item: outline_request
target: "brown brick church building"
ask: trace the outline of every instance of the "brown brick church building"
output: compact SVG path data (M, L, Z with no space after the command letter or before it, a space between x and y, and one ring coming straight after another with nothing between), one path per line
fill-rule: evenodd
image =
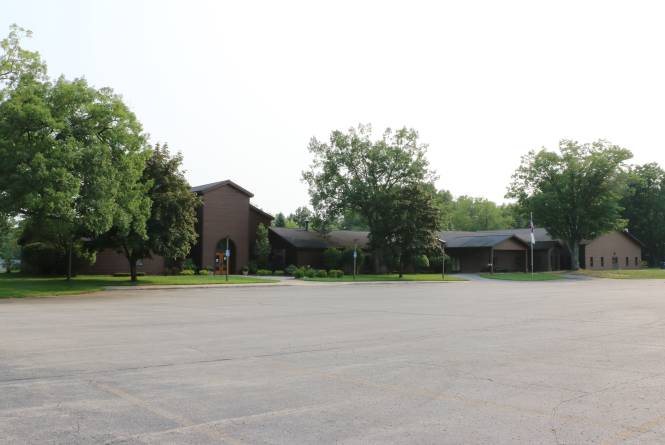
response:
M226 180L191 188L193 192L200 196L204 204L198 208L198 221L196 229L199 236L196 244L192 249L190 257L198 267L211 269L224 274L224 265L223 257L227 247L230 252L229 273L240 273L242 267L247 265L250 259L251 250L255 243L257 229L260 222L269 227L273 217L250 203L253 194L230 180ZM98 253L96 262L84 272L98 274L110 274L130 271L126 257L120 253L108 249ZM164 258L155 255L150 259L143 260L138 266L138 270L147 274L164 274L167 266Z

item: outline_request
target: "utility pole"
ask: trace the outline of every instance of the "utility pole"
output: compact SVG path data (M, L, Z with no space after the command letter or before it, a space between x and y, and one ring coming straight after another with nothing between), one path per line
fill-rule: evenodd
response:
M442 260L442 280L445 280L445 241L441 240L441 244Z

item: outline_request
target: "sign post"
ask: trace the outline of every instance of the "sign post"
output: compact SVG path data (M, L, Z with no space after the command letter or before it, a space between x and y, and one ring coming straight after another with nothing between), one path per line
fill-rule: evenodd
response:
M230 260L230 254L229 243L229 239L227 236L226 243L226 247L225 256L226 266L225 270L226 274L225 281L229 282L228 281L229 268Z
M356 273L357 255L357 245L358 244L354 243L353 260L353 277L355 281L356 279Z
M442 280L445 280L445 242L441 240L442 263Z

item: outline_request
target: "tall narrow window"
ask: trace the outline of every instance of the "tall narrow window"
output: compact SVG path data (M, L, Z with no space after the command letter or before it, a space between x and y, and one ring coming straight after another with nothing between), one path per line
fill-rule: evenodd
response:
M589 258L589 264L592 269L594 266L594 258L593 256Z
M629 257L626 257L625 260L625 266L628 267L629 267L630 263L629 262Z
M603 267L604 267L604 257L601 256L600 259L600 266Z
M635 267L638 267L639 266L639 262L638 257L635 257Z

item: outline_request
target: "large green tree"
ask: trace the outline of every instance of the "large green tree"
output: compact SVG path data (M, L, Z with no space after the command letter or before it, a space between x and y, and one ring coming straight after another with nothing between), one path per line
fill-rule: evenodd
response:
M254 252L258 266L261 268L265 268L269 266L269 258L271 250L271 246L269 241L269 237L268 228L262 223L258 225L256 235L256 239L254 248Z
M390 254L396 264L400 278L404 272L404 266L413 260L416 256L435 249L438 245L438 232L440 221L439 209L435 205L432 189L421 184L413 184L402 187L395 187L391 189L383 196L384 210L383 218L377 221L370 233L370 244Z
M453 203L450 210L450 225L453 230L472 231L504 229L512 228L514 222L512 216L504 208L485 198L477 198L466 196L459 196Z
M144 193L145 201L140 203L140 207L134 208L134 200L121 204L129 206L126 210L129 220L123 221L116 225L97 242L97 246L117 248L125 255L129 263L131 281L137 281L137 262L155 254L163 257L168 261L184 260L198 237L195 228L197 220L197 208L202 201L192 192L182 170L182 154L171 155L167 145L161 146L157 144L146 162L141 179L137 187Z
M5 75L0 106L0 211L31 221L31 227L49 227L49 235L65 242L69 256L67 276L71 277L71 259L75 244L85 237L95 237L108 231L113 225L124 226L138 222L137 215L144 214L143 225L148 216L149 204L138 185L147 153L146 138L136 117L112 90L91 88L84 79L68 81L63 78L51 82L47 77L45 66L36 54L20 48L21 28L12 28L9 37L2 42L3 53L0 60Z
M665 172L656 162L632 167L627 173L625 193L621 203L623 209L623 218L627 221L629 230L644 243L646 258L651 266L655 266L661 261L665 261Z
M516 199L522 207L533 212L535 222L539 225L545 227L554 238L563 239L571 252L573 270L579 269L579 248L581 240L592 239L622 225L621 214L621 176L624 166L624 162L632 157L631 151L601 140L590 144L583 144L569 140L562 140L559 145L559 153L545 150L532 151L522 158L521 164L514 174L506 197Z
M308 148L314 159L309 170L303 173L303 178L308 184L312 204L319 219L325 223L333 222L346 212L354 212L361 216L369 229L372 250L379 251L393 250L394 243L388 243L391 225L402 227L399 223L390 221L398 213L414 209L404 206L403 191L428 187L433 190L432 182L435 178L426 158L426 145L419 142L417 131L404 128L394 131L388 128L379 139L373 140L371 127L362 125L347 132L333 131L327 143L313 138ZM419 214L413 214L414 222L418 223Z
M19 227L16 221L12 218L6 216L0 215L0 262L4 263L5 271L9 274L12 270L12 261L18 258L20 254L20 248L18 244L19 233Z

